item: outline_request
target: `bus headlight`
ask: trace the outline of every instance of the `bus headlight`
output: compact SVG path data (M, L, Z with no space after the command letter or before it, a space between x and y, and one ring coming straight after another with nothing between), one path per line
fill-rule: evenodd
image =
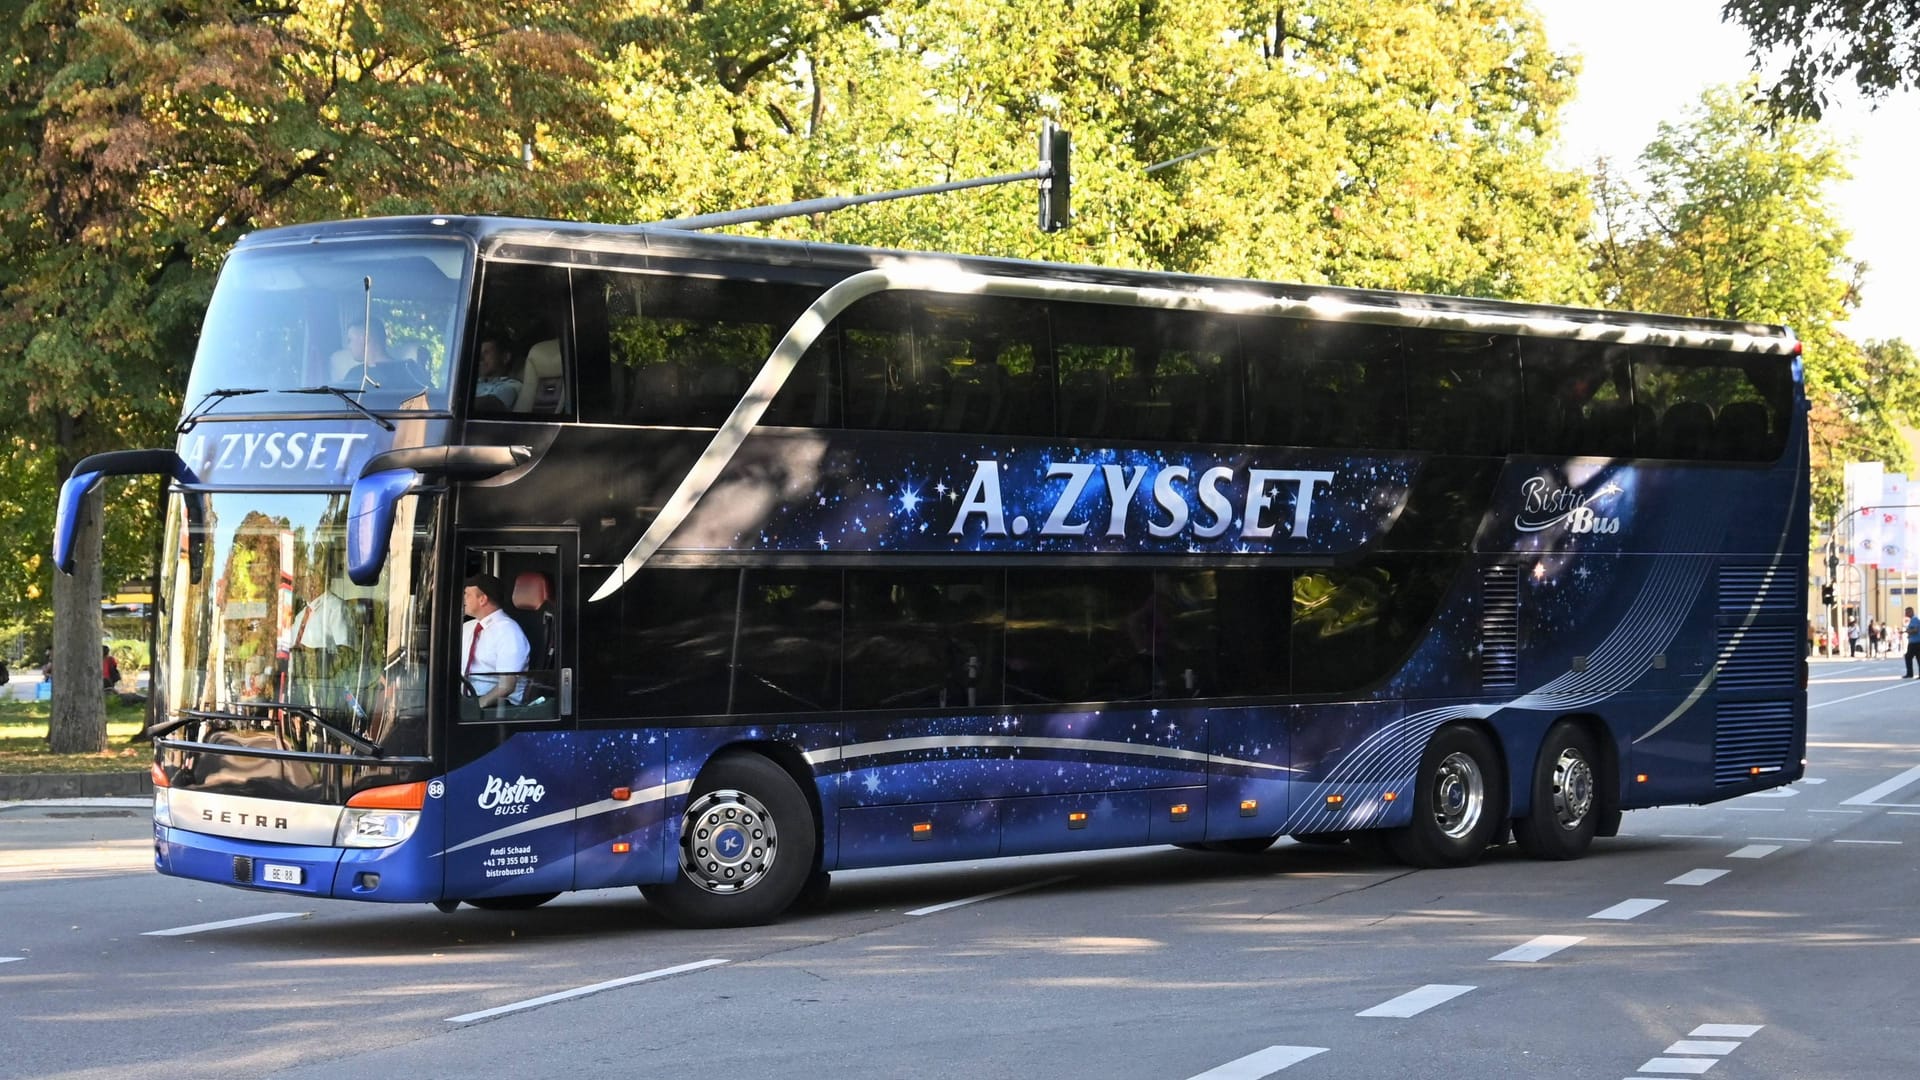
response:
M397 845L410 837L418 824L420 811L377 808L346 807L343 811L336 830L335 846L354 848L377 848Z

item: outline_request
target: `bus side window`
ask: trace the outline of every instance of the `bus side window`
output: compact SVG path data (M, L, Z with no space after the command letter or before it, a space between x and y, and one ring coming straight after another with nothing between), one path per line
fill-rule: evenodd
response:
M1765 375L1756 380L1756 372L1778 369L1778 365L1756 365L1734 354L1702 350L1647 350L1636 352L1633 365L1635 399L1658 418L1658 455L1678 459L1713 458L1740 461L1769 461L1777 458L1783 447L1786 426L1782 419L1792 393L1781 378L1772 386L1762 385Z
M1518 351L1512 338L1489 334L1415 329L1402 331L1407 357L1409 444L1416 449L1471 455L1505 455L1513 449L1516 411L1520 396Z
M1406 390L1399 332L1389 327L1277 319L1246 338L1246 361L1248 368L1250 437L1262 444L1353 449L1399 449L1405 446Z
M476 351L480 342L493 337L504 342L514 359L507 373L521 384L510 410L517 414L537 413L549 418L571 415L573 399L567 360L572 348L573 328L569 273L565 266L529 265L491 261L485 264L479 315L481 331L473 343ZM469 387L479 366L477 351L468 355Z
M1522 446L1532 454L1625 457L1655 453L1646 443L1653 424L1642 403L1636 401L1629 366L1628 347L1602 343L1520 338L1523 410L1527 425Z
M1004 595L1002 574L994 570L934 570L850 571L846 576L845 666L847 674L845 694L847 708L956 708L997 706L1001 700Z
M580 613L579 650L582 659L580 715L592 719L722 714L726 712L740 571L665 568L644 570L618 592L615 601L584 605Z

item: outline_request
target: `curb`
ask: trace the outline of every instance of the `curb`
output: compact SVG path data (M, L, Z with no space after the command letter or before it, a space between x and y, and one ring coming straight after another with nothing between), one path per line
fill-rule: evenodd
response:
M47 799L101 798L152 798L152 781L150 773L143 771L124 773L37 774L0 774L0 802Z

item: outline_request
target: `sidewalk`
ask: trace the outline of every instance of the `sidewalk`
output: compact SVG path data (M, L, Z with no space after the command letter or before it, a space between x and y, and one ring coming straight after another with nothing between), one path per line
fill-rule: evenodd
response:
M16 802L47 800L88 800L118 798L151 800L152 786L150 773L143 771L122 773L53 774L0 774L0 805Z

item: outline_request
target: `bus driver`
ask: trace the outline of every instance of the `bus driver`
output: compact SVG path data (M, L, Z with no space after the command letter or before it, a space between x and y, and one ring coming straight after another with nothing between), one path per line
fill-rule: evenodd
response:
M461 674L481 709L497 703L521 704L525 693L519 674L526 671L530 653L529 642L519 624L503 610L504 588L500 579L481 572L466 578L463 596L463 610L470 618L462 627Z

